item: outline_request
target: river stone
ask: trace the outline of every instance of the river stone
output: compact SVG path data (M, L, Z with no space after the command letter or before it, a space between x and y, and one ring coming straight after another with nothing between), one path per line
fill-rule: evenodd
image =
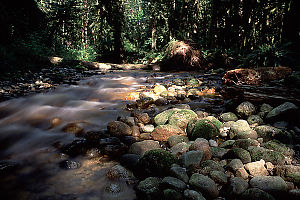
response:
M272 109L273 111L273 107L271 105L264 103L263 103L260 108L260 112L269 113Z
M167 200L182 200L182 194L179 192L175 190L171 189L166 189L164 190L163 191L164 199Z
M120 144L114 145L106 145L103 149L104 154L105 154L112 157L118 157L122 155L127 152L128 148L125 144L121 143Z
M260 143L256 140L250 139L240 139L236 140L233 146L233 147L237 147L242 148L246 150L247 150L249 146L258 146L259 144Z
M255 177L251 179L249 183L250 183L251 187L260 189L271 194L279 194L287 191L287 185L286 183L281 177L277 176L255 176Z
M230 149L223 157L224 158L233 159L237 158L241 160L244 164L247 163L251 162L251 157L249 152L248 151L241 148L232 148L234 149Z
M220 115L220 120L224 122L233 121L237 121L238 119L238 118L235 114L231 112L226 112L228 113L224 113Z
M209 146L212 147L218 147L218 145L217 141L210 139L209 142Z
M167 151L160 149L154 149L156 150L151 150L145 153L139 160L137 164L137 171L139 175L143 177L148 176L165 176L163 175L169 174L170 169L172 165L173 164L178 162L177 158L171 153Z
M247 121L250 125L255 124L259 125L264 123L263 122L263 121L259 115L250 115L252 116L248 117Z
M191 109L190 105L186 104L176 104L171 107L174 108L186 110L191 110Z
M110 170L106 173L106 177L111 180L118 180L131 181L135 181L135 177L132 172L123 167L124 166L118 165L116 165L109 169Z
M275 169L275 174L283 178L284 180L293 182L294 183L298 185L300 184L300 166L289 165L286 165L282 166L277 166Z
M157 126L151 134L151 136L154 140L161 141L168 141L168 138L173 135L176 135L185 134L185 133L182 129L175 125L172 125L169 124L165 125L161 125Z
M168 144L172 147L179 143L183 142L188 143L189 141L187 137L186 136L178 135L173 135L169 137L168 140Z
M249 176L249 175L245 169L244 168L240 168L235 171L235 175L236 177L240 177L244 179L245 180L247 180Z
M224 148L218 147L210 147L211 153L212 153L212 157L218 158L222 158L227 152L228 150Z
M203 153L202 161L206 160L210 160L212 156L211 150L210 149L209 144L207 140L203 138L198 138L190 145L189 150L192 150L196 151L201 150Z
M136 117L138 123L148 124L150 121L151 120L148 114L149 113L137 112L133 112L132 115L134 117Z
M157 106L161 106L168 105L168 103L169 103L167 99L165 98L160 97L160 99L159 97L156 101L155 99L155 105Z
M185 83L182 79L178 78L174 79L172 82L177 86L184 86L185 84Z
M209 175L211 179L217 183L222 184L227 184L227 176L224 172L218 171L211 171Z
M290 118L295 116L297 115L295 115L299 108L294 104L289 102L285 102L285 103L280 105L269 112L266 117L266 120L273 121L280 121L280 119L282 119L286 117ZM288 116L289 115L291 116Z
M132 132L132 136L135 137L139 137L140 135L140 128L139 127L135 125L136 126L132 126L131 128Z
M77 169L81 167L81 165L78 161L70 160L63 160L65 161L61 161L59 164L60 167L64 169Z
M262 126L258 126L253 129L257 132L258 136L259 137L264 139L264 141L268 141L274 139L276 135L280 135L282 134L282 130L279 129L271 126L265 125L260 125Z
M175 166L171 167L170 171L170 175L179 179L186 183L188 182L189 178L187 174L187 170L185 168L178 166Z
M195 173L190 177L189 183L191 187L192 188L193 188L197 191L201 192L202 193L206 196L213 199L219 196L219 192L217 188L217 186L213 180L208 177L201 174Z
M191 121L190 123L189 121L188 127L190 126L193 126L193 127L191 132L187 131L188 136L190 140L194 140L198 138L213 139L219 134L219 131L217 127L210 121L206 119L202 119L195 122ZM193 125L193 123L194 123L194 126Z
M230 178L228 190L228 194L230 194L234 196L237 196L241 194L247 190L249 186L248 182L240 177L234 177Z
M202 161L203 153L202 151L191 151L187 152L180 157L180 161L185 168L187 168L191 166L200 166L200 162Z
M213 124L219 131L223 126L222 122L221 122L216 118L213 116L209 116L204 119L206 119L213 123Z
M184 142L180 143L179 143L174 146L170 148L170 152L178 157L179 157L189 150L190 145Z
M260 160L260 161L253 162L245 164L245 169L248 171L250 175L255 176L267 176L269 174L267 170L264 165L265 165L265 161L264 160Z
M154 200L158 198L158 199L161 198L160 183L161 185L162 180L161 178L155 177L149 177L145 179L138 184L137 189L138 195L142 197L144 199L150 200Z
M236 110L237 114L242 117L245 118L247 118L255 113L256 110L254 105L251 103L247 101L242 103L236 108Z
M105 191L112 194L117 194L121 192L121 188L120 184L116 183L110 183L105 187Z
M282 153L276 151L272 151L264 148L262 147L258 147L250 146L248 149L248 150L250 153L252 161L258 161L262 159L266 162L270 162L275 165L280 165L284 164L285 160L285 158Z
M256 131L255 131L251 129L247 130L249 131L242 131L237 133L236 136L237 139L246 139L251 138L249 139L254 139L254 140L258 138Z
M226 149L231 148L232 148L235 142L235 140L226 140L226 141L219 145L219 147L224 148L228 148Z
M119 136L130 135L132 134L132 130L131 130L130 126L129 126L123 122L119 121L111 121L110 123L109 121L107 128L109 132L112 136L121 137Z
M203 83L201 81L195 78L191 78L193 79L189 79L186 81L186 85L189 87L198 87Z
M156 125L163 125L167 123L169 119L170 116L177 110L179 109L170 109L165 111L164 111L160 113L154 117L154 121Z
M293 189L288 191L290 192L288 193L289 195L289 200L299 200L300 198L300 189Z
M213 160L208 160L201 162L200 167L200 172L205 175L207 175L212 171L219 171L224 172L224 168L217 162Z
M151 124L149 124L141 127L141 131L144 133L149 133L153 132L154 128L155 127Z
M121 143L120 139L116 137L110 137L106 138L100 139L98 144L101 146L110 145L117 145Z
M135 170L137 164L139 159L140 159L141 156L136 154L125 154L121 156L120 160L120 164L125 167L133 171Z
M150 140L144 140L144 141L133 143L130 147L128 152L134 154L140 155L144 155L147 151L155 149L160 149L160 145L158 141Z
M153 90L155 92L153 93L160 94L163 92L167 91L167 89L162 85L156 85Z
M266 143L263 143L262 146L267 149L273 150L279 152L280 152L284 155L286 156L293 157L295 153L292 149L287 147L283 144L279 143L275 141L270 141Z
M231 139L235 137L239 132L245 132L251 130L251 129L247 121L245 120L239 120L235 122L230 126L230 137Z
M234 172L239 169L242 168L244 168L244 166L241 160L239 159L232 159L228 164L226 168L232 171L233 172Z
M184 192L184 196L185 200L207 200L201 195L203 194L196 192L198 191L186 189Z
M136 118L127 116L125 117L121 117L117 120L120 121L121 121L125 123L130 126L134 126L135 124L135 119Z
M187 125L190 120L194 120L197 119L197 115L194 111L186 109L178 109L169 117L168 124L175 125L181 128L181 129L185 129Z
M241 194L240 199L247 200L276 200L273 196L262 190L258 188L250 188L248 189L244 192Z
M80 137L84 135L84 127L83 129L82 124L78 123L70 123L66 125L63 128L63 132L70 133L74 134L76 137Z
M168 176L168 177L163 178L161 185L164 189L165 188L173 189L177 191L182 191L186 189L186 185L182 180L172 177Z

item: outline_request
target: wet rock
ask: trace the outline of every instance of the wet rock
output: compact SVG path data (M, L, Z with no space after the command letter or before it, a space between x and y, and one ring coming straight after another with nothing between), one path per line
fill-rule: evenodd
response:
M133 171L136 169L136 166L141 156L136 154L125 154L121 156L120 160L120 164L125 167Z
M111 145L117 145L121 143L120 139L116 137L111 137L107 138L104 138L99 140L99 144L100 146Z
M237 196L241 194L247 190L249 186L248 182L245 180L239 177L233 177L231 178L230 179L228 189L228 194L232 195L233 196Z
M154 99L151 97L140 95L140 99L138 100L136 100L137 106L141 109L146 109L152 104L154 104Z
M117 183L109 183L109 185L105 187L105 191L112 194L117 194L121 192L121 186Z
M136 118L127 116L123 118L119 118L118 121L121 121L125 123L130 126L134 126L135 124L135 119Z
M227 184L227 176L224 172L218 171L211 171L209 175L211 179L217 183L222 184Z
M186 85L189 87L199 87L202 83L203 82L197 79L193 78L191 79L190 79L186 81Z
M143 133L141 134L140 135L140 139L143 140L151 140L152 138L150 133Z
M210 121L206 119L202 119L197 121L194 123L194 127L192 122L193 121L189 122L188 126L192 126L194 128L189 128L192 130L189 134L189 131L187 131L188 136L190 140L194 140L198 138L213 139L219 134L219 131L215 125Z
M177 78L173 80L173 83L177 86L184 86L185 84L185 83L182 79L178 78Z
M106 173L106 177L111 180L121 180L125 181L134 182L136 180L135 177L132 172L123 167L124 166L118 165L116 165L109 169L110 170Z
M254 146L259 146L259 142L257 140L249 139L240 139L236 140L233 146L233 147L237 147L242 148L246 150L249 148L247 147Z
M138 174L143 177L148 176L163 176L167 174L169 174L170 169L172 165L173 164L178 162L177 157L172 154L169 152L161 149L157 149L155 150L151 150L145 153L139 160L137 166Z
M228 169L233 172L234 172L241 168L244 168L244 166L241 160L239 159L233 159L228 163L227 168Z
M260 161L253 162L245 164L245 169L248 171L250 175L255 176L267 176L269 174L267 170L264 166L265 166L265 162L264 160L260 160Z
M247 120L247 121L250 125L255 124L259 125L263 124L263 121L260 116L256 115L251 115Z
M185 168L178 166L175 166L171 167L170 171L170 175L179 179L186 183L188 182L189 178L187 174L187 170Z
M248 151L241 148L234 148L230 150L222 157L224 158L233 159L237 158L241 160L244 164L247 163L251 162L251 157L249 152Z
M200 111L196 111L196 113L198 117L198 119L202 119L208 117L208 113L206 112Z
M260 112L269 113L272 109L273 111L273 107L271 105L264 103L263 103L260 108Z
M300 199L300 189L293 189L294 190L290 190L288 193L289 195L289 199L292 200L296 200Z
M128 152L132 154L143 155L148 151L156 149L160 149L160 145L158 141L148 140L143 140L145 141L137 142L131 145Z
M266 162L270 162L275 165L281 165L284 163L285 159L285 157L279 152L268 150L264 148L260 147L254 147L252 146L248 148L248 150L250 153L253 162L254 161L259 161L262 159Z
M141 127L141 131L145 133L150 133L154 130L154 126L151 124L147 125Z
M207 200L201 195L203 194L196 192L198 191L186 189L184 192L184 198L187 200Z
M153 90L155 92L153 93L160 94L163 92L166 92L168 90L162 85L156 85Z
M238 119L238 118L235 114L231 112L226 112L228 113L224 113L220 115L220 120L224 122L233 121L237 121Z
M172 147L179 143L184 142L186 143L189 142L188 138L186 136L178 135L173 135L169 137L168 140L168 144Z
M139 123L148 124L150 121L151 120L148 114L149 113L138 112L134 112L133 111L132 116L137 118L137 122Z
M154 102L156 106L162 106L170 104L169 103L167 99L165 98L160 97L160 99L159 97L156 101L155 99L155 102Z
M293 117L291 116L297 116L295 115L299 108L294 104L289 102L285 102L285 103L280 105L277 107L273 109L267 114L266 119L266 120L271 121L277 120L278 122L281 119L287 118L290 119Z
M173 190L180 191L184 191L186 188L186 184L182 181L179 179L172 177L168 176L168 177L163 178L161 185L164 188L175 189Z
M189 150L199 151L197 150L199 150L203 152L203 154L202 161L206 160L210 160L212 156L211 150L210 149L209 144L207 140L203 138L198 138L190 145Z
M287 191L287 185L283 179L281 177L277 176L255 176L255 177L251 179L249 183L250 183L251 187L260 189L271 194L281 194Z
M74 141L70 144L68 144L63 147L62 148L62 152L66 154L71 156L75 156L79 155L84 154L86 153L89 147L89 146L85 139L80 139L82 140L76 140Z
M184 134L184 131L180 128L178 126L174 125L166 124L168 125L163 125L157 126L151 134L151 136L154 140L161 141L168 141L168 138L173 135L177 135Z
M245 118L247 118L252 115L256 112L255 106L251 103L247 101L242 103L236 108L236 110L237 114L242 117Z
M185 110L191 110L191 109L190 105L186 104L176 104L171 107L174 108Z
M162 180L161 178L155 177L148 177L139 183L137 187L138 196L142 199L147 199L151 200L160 199L161 197L160 185Z
M130 136L123 136L121 139L124 144L128 146L132 145L133 143L137 142L138 139L136 137Z
M300 184L300 166L289 165L286 165L282 166L277 166L275 169L275 174L283 178L284 180L293 182L294 183L298 185Z
M218 147L210 147L211 153L212 153L212 157L217 158L221 158L226 154L228 150L224 148Z
M128 149L128 148L125 144L121 143L117 145L107 145L103 148L104 154L108 155L112 157L118 157L125 153Z
M65 160L61 162L60 161L59 165L61 168L66 169L77 169L81 167L81 164L79 162L72 160Z
M165 200L181 200L182 198L182 194L179 192L175 190L171 189L167 189L163 190L163 195Z
M131 130L130 126L129 126L123 122L119 121L111 121L110 123L109 121L107 128L109 132L112 136L121 137L119 136L130 135L132 134L132 130Z
M201 174L194 173L190 178L189 183L191 187L192 188L202 193L206 196L210 198L215 198L219 196L219 192L217 188L217 186L213 180L208 177Z
M88 158L92 159L101 157L102 155L100 150L96 148L91 148L93 149L89 149L86 154Z
M67 133L71 133L75 135L76 137L80 137L84 135L84 129L80 123L71 123L67 124L67 125L63 127L63 131Z
M212 124L213 122L213 124L219 131L223 126L222 122L221 122L216 118L213 116L209 116L204 119L206 119L210 121Z
M180 161L185 168L188 168L192 166L199 166L203 156L203 152L201 151L190 151L188 152L187 152L180 157Z
M139 137L140 135L140 128L137 126L132 126L131 128L132 132L132 136L135 137Z
M97 145L98 144L100 139L106 138L110 137L110 135L107 131L103 130L101 131L88 131L85 135L85 137L88 143L92 143Z
M180 143L179 143L174 146L170 148L170 152L178 157L179 157L189 150L190 145L184 142Z
M241 194L240 199L247 200L275 200L275 198L271 195L264 191L258 188L250 188L248 189L244 192Z

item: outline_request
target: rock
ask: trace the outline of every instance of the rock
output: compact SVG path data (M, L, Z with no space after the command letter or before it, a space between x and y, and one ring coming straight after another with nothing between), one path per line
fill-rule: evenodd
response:
M135 171L137 163L141 156L136 154L125 154L121 156L120 160L120 164L125 167L133 171Z
M168 124L169 125L161 125L157 126L151 134L151 136L154 140L161 141L168 141L168 138L173 135L177 135L184 134L184 131L177 126L176 125L172 125Z
M163 178L161 185L163 188L167 188L172 189L178 191L184 191L186 188L186 184L182 181L179 179L172 177L168 176L168 177Z
M60 167L64 169L77 169L81 167L81 164L79 162L72 160L63 160L65 161L61 161L59 164Z
M220 148L232 148L235 142L235 140L227 140L218 146L222 147Z
M189 87L199 87L202 83L203 82L195 78L191 78L193 79L190 79L186 81L186 85Z
M127 152L128 148L127 146L122 143L121 144L115 145L106 145L103 149L104 154L105 154L112 157L118 157L122 155Z
M279 152L268 150L264 148L260 147L256 147L252 146L248 148L248 150L250 153L252 161L259 161L262 159L266 162L270 162L275 165L281 165L284 163L285 159L285 157Z
M228 113L224 113L220 115L220 120L223 122L233 121L237 121L238 119L238 118L235 114L231 112L226 112Z
M249 152L248 151L241 148L232 148L234 149L230 149L223 157L224 158L233 159L237 158L241 160L244 164L247 163L251 162L251 157Z
M84 129L80 123L71 123L67 124L67 125L63 127L63 131L67 133L71 133L75 135L77 137L83 136L84 134Z
M265 140L263 141L268 141L274 139L276 135L278 135L282 134L282 131L279 129L271 126L265 125L260 125L262 126L258 126L253 129L257 132L258 137L262 138Z
M143 140L150 140L154 138L152 138L150 133L143 133L141 134L140 135L140 139Z
M98 158L102 156L100 149L94 148L90 149L89 149L86 154L89 159L93 159Z
M154 126L151 124L147 125L141 127L141 131L145 133L150 133L154 131Z
M289 196L289 200L299 200L300 198L300 189L295 189L291 190L288 192Z
M169 117L178 109L170 109L165 111L164 111L160 113L154 117L154 121L156 125L162 125L166 124L169 119Z
M190 145L189 150L194 150L196 151L201 150L203 153L202 161L206 160L210 160L212 156L212 154L207 140L202 138L198 138Z
M82 154L86 154L87 150L88 150L89 146L86 140L84 139L79 139L81 140L76 140L74 141L70 144L68 144L62 147L62 152L70 156L74 157Z
M167 200L181 200L182 198L182 194L179 192L175 190L171 189L167 189L163 190L164 199Z
M186 110L191 110L191 109L190 105L186 104L176 104L172 106L174 108Z
M251 179L249 183L250 183L251 187L256 188L258 188L264 191L274 195L279 194L281 194L287 191L287 185L283 179L281 177L277 176L255 176L255 177Z
M161 149L157 149L155 150L151 150L145 153L139 160L137 164L137 167L138 173L141 177L150 176L163 176L170 173L169 172L171 165L178 162L177 158L174 155L167 151Z
M265 165L265 161L264 160L260 160L260 161L253 162L245 164L245 168L249 173L250 175L255 176L267 176L269 174L267 170L264 166Z
M122 118L118 119L118 121L121 121L125 123L130 126L134 126L135 124L135 119L136 118L127 116L123 118L121 117Z
M242 168L244 168L244 166L241 160L239 159L235 159L231 160L228 164L226 168L233 172L234 172L239 169Z
M158 141L148 140L143 140L145 141L137 142L131 145L128 152L134 154L140 155L144 155L147 151L155 149L159 149L161 148L159 143Z
M179 143L184 142L186 143L189 142L188 138L186 136L178 135L173 135L169 137L168 140L168 144L172 147Z
M180 143L179 143L174 146L170 148L170 152L178 157L179 157L189 150L190 145L184 142Z
M297 116L297 114L296 114L299 108L294 104L289 102L285 102L285 103L280 105L277 107L273 109L267 114L266 119L266 120L271 121L276 121L274 120L280 121L282 119L286 118L290 119L294 116Z
M149 95L148 94L142 93L140 93L139 97L141 98L137 100L136 99L136 103L138 107L138 108L142 109L146 109L149 108L150 105L154 104L154 99L151 97L145 95ZM149 122L147 122L142 120L140 122L145 124Z
M254 105L251 103L247 101L242 103L236 108L236 110L237 114L242 117L245 118L247 118L255 113L256 110Z
M185 129L189 121L197 119L197 115L194 111L185 109L178 109L169 117L168 124L175 125L181 128L181 129Z
M247 121L250 125L255 124L259 125L263 124L263 121L259 115L250 115L252 116L248 117Z
M210 139L212 140L209 140L209 146L212 147L218 147L218 143L214 140Z
M211 153L212 153L212 157L218 158L222 158L227 152L228 150L224 148L218 147L210 147Z
M254 139L254 140L258 138L256 131L255 131L251 129L247 131L238 132L236 136L237 139L246 139L251 138L249 139Z
M188 182L189 178L187 174L187 172L185 168L177 166L172 166L174 167L171 167L170 171L170 175L179 179L186 183Z
M251 129L247 121L243 120L239 120L235 122L230 126L230 137L231 139L235 137L239 132L244 132L251 131Z
M229 182L228 193L229 194L235 196L237 196L241 194L247 190L249 186L248 182L243 179L239 177L232 177Z
M283 178L284 180L293 182L294 183L298 185L300 184L300 166L289 165L286 165L282 166L277 166L275 169L275 174Z
M207 160L202 162L201 161L200 168L200 172L205 175L207 175L212 171L219 171L224 172L224 170L222 166L217 162L213 160Z
M270 141L266 143L263 143L262 146L267 149L273 150L281 153L286 156L293 157L295 153L293 150L287 147L283 144L279 143L275 141Z
M187 152L180 157L180 161L185 168L186 168L193 166L200 166L200 162L202 161L203 153L202 151L191 151Z
M189 183L191 187L192 188L202 193L209 198L215 198L219 196L219 192L217 188L217 186L213 180L208 177L201 174L194 173L190 178Z
M219 131L223 126L222 122L219 121L219 120L212 116L207 116L209 117L204 118L208 120L212 123L213 123L213 124Z
M161 197L160 185L162 181L162 179L157 177L148 177L139 183L137 187L137 195L142 199L146 199L151 200L160 199Z
M148 113L137 112L133 112L132 115L137 118L137 122L139 123L148 124L150 121L151 120L148 114Z
M98 143L100 147L107 145L117 145L121 143L120 139L116 137L107 137L109 138L104 138L99 140L99 143Z
M184 192L184 198L187 200L207 200L201 195L203 194L196 192L198 191L186 189Z
M211 171L209 175L211 179L217 183L222 184L227 184L227 176L224 172L218 171Z
M105 191L112 194L116 194L121 192L121 186L117 183L109 183L108 186L105 187Z
M162 85L156 85L153 90L155 92L153 93L160 94L163 92L166 92L168 90Z
M155 99L155 105L158 106L162 106L170 104L169 103L167 99L165 98L160 97L160 99L159 97L156 101Z
M233 147L237 147L242 148L246 150L249 148L247 147L254 146L258 146L259 144L260 143L256 140L250 139L239 139L237 140L236 140L233 146Z
M244 168L240 168L235 171L235 175L236 177L240 177L244 179L245 180L247 180L249 176L249 175Z
M132 126L131 128L132 132L132 136L135 137L139 137L140 135L140 128L137 126Z
M206 112L200 111L196 111L196 113L198 117L198 119L202 119L208 117L208 113Z
M273 111L273 107L270 105L265 103L263 104L262 104L260 108L260 112L267 113L269 113L272 109Z
M257 188L250 188L246 190L246 191L241 194L240 199L247 200L275 200L275 198L273 196L262 190Z
M173 80L173 83L177 86L184 86L185 84L183 80L179 78L177 78Z
M106 173L106 177L111 180L119 180L133 182L135 181L135 177L132 172L123 167L124 166L118 165L116 165L109 169L110 170Z
M131 130L130 126L129 126L123 122L119 121L111 121L110 123L109 121L107 128L109 132L112 136L121 137L119 136L130 135L132 134L132 130Z
M219 131L215 125L210 121L206 119L202 119L197 121L196 121L192 129L191 129L192 131L190 133L187 131L188 136L190 140L194 140L198 138L213 139L219 134ZM189 125L192 126L192 123L194 122L189 122Z

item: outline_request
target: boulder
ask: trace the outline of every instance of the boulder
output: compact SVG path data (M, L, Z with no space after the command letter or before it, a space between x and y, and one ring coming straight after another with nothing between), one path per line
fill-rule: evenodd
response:
M175 125L181 128L181 129L185 129L189 121L197 119L197 115L194 111L186 109L180 109L176 111L169 117L168 122L168 124Z
M244 166L241 160L239 159L233 159L227 164L226 168L233 172L234 172L241 168L244 168Z
M179 179L186 183L188 182L189 178L187 174L187 170L185 168L178 166L175 166L171 167L170 171L170 175Z
M272 151L264 148L262 147L256 147L252 146L248 148L248 150L250 153L252 161L259 161L262 159L266 162L270 162L275 165L280 165L284 164L285 160L285 158L282 153L276 151Z
M231 196L237 196L241 194L247 190L249 186L248 182L245 180L239 177L234 177L230 178L230 179L227 193Z
M242 103L236 108L236 110L237 114L241 117L243 118L247 118L252 115L256 112L255 106L251 103L247 101Z
M239 120L235 122L230 126L230 137L231 139L235 137L239 132L244 132L251 131L251 129L247 121L245 120Z
M170 152L178 157L179 157L189 150L190 145L184 142L180 143L179 143L174 146L170 148Z
M287 185L286 183L281 177L277 176L255 176L255 177L251 179L249 183L250 183L251 187L260 189L271 194L281 194L287 191Z
M224 113L220 115L220 120L224 122L233 121L237 121L238 119L238 118L235 114L231 112L226 112L228 113Z
M177 191L173 189L167 189L163 190L163 196L165 200L180 200L182 199L182 195L181 192Z
M218 171L211 171L209 175L211 179L217 183L222 184L222 185L227 184L227 176L224 172Z
M259 146L259 142L257 140L249 139L240 139L236 140L233 146L233 147L237 147L242 148L246 150L249 148L247 147L254 146Z
M226 154L228 150L224 148L218 147L210 147L211 153L212 153L212 157L217 158L221 158Z
M223 158L234 159L236 158L241 160L244 164L247 163L251 162L251 157L249 152L248 151L241 148L232 148L234 149L230 149L223 157Z
M296 117L297 113L299 110L298 106L297 106L294 104L289 102L285 102L285 103L280 105L277 107L273 109L267 114L266 119L266 120L271 121L280 121L282 119L287 119L285 118L292 119L295 115Z
M177 126L176 125L172 125L169 124L165 125L161 125L157 126L151 134L151 136L154 140L161 141L168 141L168 138L173 135L176 135L185 134L183 130Z
M118 165L116 165L109 169L110 170L106 173L106 177L111 180L120 180L124 181L133 182L136 180L135 177L132 172L123 167L124 166Z
M248 117L247 121L250 125L254 124L259 125L263 124L263 122L262 118L258 115L252 115Z
M270 141L268 142L262 144L262 145L264 148L279 152L286 156L293 157L295 153L293 149L289 148L283 144L279 143L275 141Z
M189 141L188 137L180 135L173 135L169 137L168 140L168 144L172 147L179 143L183 142L188 143Z
M271 126L265 125L260 125L262 126L258 126L253 129L256 131L259 138L263 138L265 140L263 141L268 141L273 139L277 137L276 136L283 134L282 132L283 131L279 129Z
M159 143L158 141L150 140L144 140L144 141L133 143L130 147L128 152L132 154L143 155L148 151L151 150L155 149L159 149L161 148Z
M195 122L191 121L190 121L188 126L193 126L193 128L190 129L192 130L191 132L187 131L188 136L190 140L194 140L198 138L213 139L219 134L219 131L217 127L210 121L206 119L202 119ZM194 122L194 126L193 125Z
M186 189L187 185L181 180L173 177L168 176L164 178L163 179L161 185L162 188L166 188L171 189L178 191L184 191Z
M200 166L200 170L201 174L207 175L212 171L219 171L223 172L225 171L223 167L217 162L213 160L207 160L202 162L201 162Z
M190 145L189 150L193 150L197 151L199 150L203 152L203 156L202 158L203 162L205 160L210 160L212 156L212 154L210 149L209 144L207 140L202 138L198 138Z
M208 177L201 174L194 173L190 178L189 183L191 187L192 188L200 192L209 198L215 198L219 196L219 191L218 191L216 183L211 179Z
M132 133L132 129L131 131L130 125L129 127L126 123L119 121L111 121L110 123L109 121L107 128L109 132L112 136L120 137L121 136L131 135Z
M156 85L153 90L155 92L153 93L160 94L163 92L167 91L167 89L162 85Z
M249 173L250 175L255 176L265 176L269 175L269 174L266 168L265 167L265 162L264 160L260 160L260 161L253 162L245 164L245 168Z

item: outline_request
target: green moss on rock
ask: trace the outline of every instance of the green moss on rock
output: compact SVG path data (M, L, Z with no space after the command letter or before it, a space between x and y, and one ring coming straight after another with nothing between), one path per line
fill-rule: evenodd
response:
M212 139L216 137L219 133L219 131L215 125L210 121L206 119L201 119L196 122L193 129L192 130L190 134L188 132L188 136L190 140L194 140L198 138Z

